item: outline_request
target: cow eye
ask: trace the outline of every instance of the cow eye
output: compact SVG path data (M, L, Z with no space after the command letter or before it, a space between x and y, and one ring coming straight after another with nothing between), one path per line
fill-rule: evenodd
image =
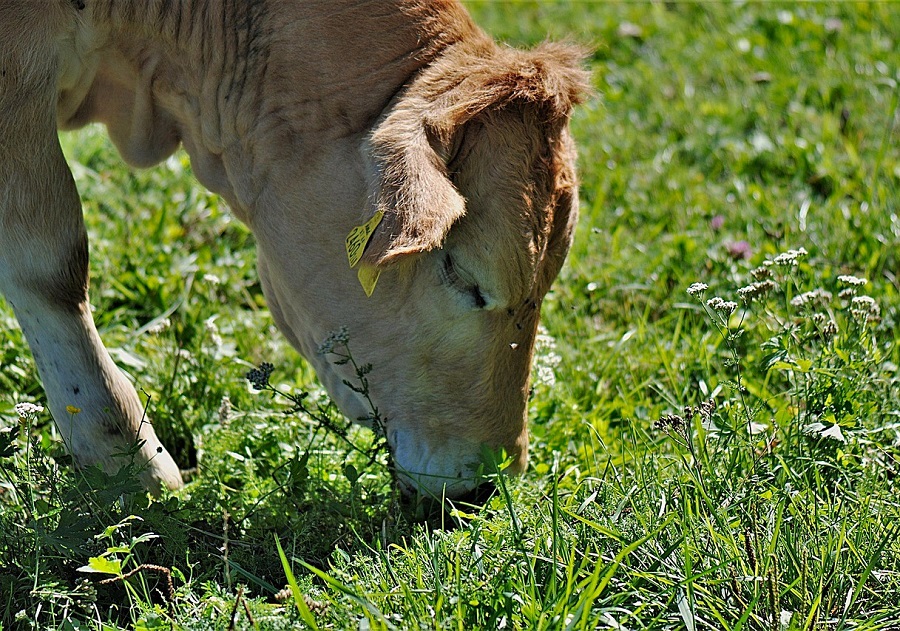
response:
M481 309L485 308L488 305L478 285L475 285L471 287L470 286L469 290L476 308Z
M441 271L441 281L469 298L476 309L484 309L488 303L478 284L474 284L461 277L451 257L448 253L443 260Z

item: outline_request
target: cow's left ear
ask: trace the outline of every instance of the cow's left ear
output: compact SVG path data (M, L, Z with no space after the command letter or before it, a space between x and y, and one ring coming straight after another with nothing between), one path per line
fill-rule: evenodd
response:
M589 90L588 74L583 69L584 50L569 45L545 44L529 52L500 47L485 39L476 46L451 50L423 71L398 98L369 138L368 151L371 162L368 216L383 212L383 219L371 238L362 257L364 263L377 266L388 264L405 255L428 251L441 247L450 227L467 212L465 200L453 184L447 168L456 141L467 124L486 111L521 104L536 110L550 131L567 121L573 107Z

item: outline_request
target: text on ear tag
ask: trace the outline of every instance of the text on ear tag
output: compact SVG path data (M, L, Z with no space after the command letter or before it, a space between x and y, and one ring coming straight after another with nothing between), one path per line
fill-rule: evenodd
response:
M384 215L384 211L377 211L374 216L365 223L352 229L346 239L346 247L349 263L351 268L355 267L361 258L366 247L372 235L382 220Z

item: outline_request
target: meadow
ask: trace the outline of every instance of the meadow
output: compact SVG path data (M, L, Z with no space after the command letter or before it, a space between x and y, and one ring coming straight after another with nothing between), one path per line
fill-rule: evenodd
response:
M140 492L132 470L113 476L73 469L50 420L31 355L8 307L0 300L0 629L715 629L900 629L900 317L900 86L900 6L890 2L587 2L468 0L466 4L486 31L513 45L528 46L550 37L586 44L596 92L572 120L580 151L581 221L569 260L545 303L530 404L531 466L524 476L509 479L488 468L500 489L484 506L449 506L444 510L399 498L371 433L347 425L328 401L312 372L275 329L256 278L253 238L221 201L196 184L184 153L151 170L127 171L99 127L61 137L83 197L91 238L92 303L104 342L146 397L157 432L190 476L186 488L155 501ZM264 362L272 363L271 390L256 391L245 374Z

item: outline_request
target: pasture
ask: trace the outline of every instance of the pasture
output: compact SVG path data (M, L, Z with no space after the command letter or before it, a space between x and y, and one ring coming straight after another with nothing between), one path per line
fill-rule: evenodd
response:
M484 467L500 488L484 507L450 506L445 510L403 500L394 492L383 451L370 432L349 427L329 404L310 369L275 329L256 276L253 238L220 201L194 182L184 153L148 171L127 171L99 127L61 136L83 198L91 239L91 296L102 338L142 392L158 434L189 476L185 489L153 501L139 490L133 470L113 477L72 469L46 410L34 363L9 308L0 300L0 629L773 629L900 629L900 351L896 343L900 329L900 6L889 2L586 2L468 0L477 23L501 40L524 47L549 37L587 44L596 92L572 121L580 155L581 219L569 260L545 302L530 403L531 465L521 479L496 476L501 461ZM273 365L268 388L255 390L245 376L265 362ZM378 388L378 366L373 366L366 387ZM353 353L353 333L339 351Z

